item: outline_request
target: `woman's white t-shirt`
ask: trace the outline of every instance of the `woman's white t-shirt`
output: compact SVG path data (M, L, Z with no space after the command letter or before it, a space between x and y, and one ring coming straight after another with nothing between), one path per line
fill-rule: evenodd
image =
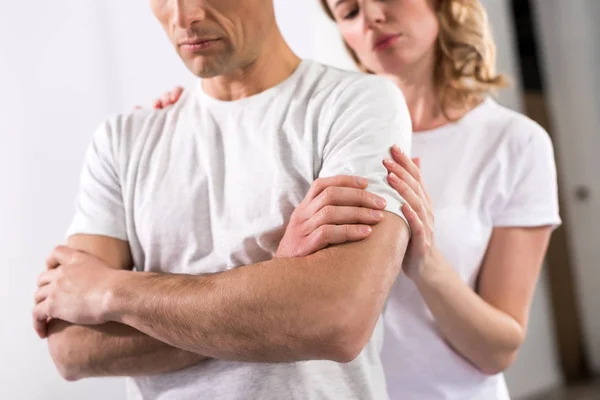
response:
M435 243L444 256L470 287L474 287L491 234L494 227L528 227L560 224L556 172L552 143L544 129L528 118L501 106L491 99L487 99L460 120L437 129L414 134L412 156L421 158L422 178L434 205L435 223ZM385 337L382 355L391 400L428 400L441 399L464 400L502 400L510 399L503 375L488 376L480 372L449 347L439 330L432 315L412 281L402 274L393 288L384 315Z

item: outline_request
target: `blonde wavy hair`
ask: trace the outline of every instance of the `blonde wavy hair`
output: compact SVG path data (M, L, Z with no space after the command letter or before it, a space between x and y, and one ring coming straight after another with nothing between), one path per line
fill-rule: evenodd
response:
M492 36L491 27L489 23L487 12L479 0L437 0L437 13L440 29L436 46L436 62L434 74L435 84L437 88L439 101L444 114L448 119L448 109L456 109L461 110L476 104L486 95L495 93L499 89L508 86L508 80L504 75L496 73L496 46ZM346 43L346 48L359 68L366 73L372 73L361 62L353 50ZM329 17L335 22L335 18L329 7L326 0L320 0L322 6Z

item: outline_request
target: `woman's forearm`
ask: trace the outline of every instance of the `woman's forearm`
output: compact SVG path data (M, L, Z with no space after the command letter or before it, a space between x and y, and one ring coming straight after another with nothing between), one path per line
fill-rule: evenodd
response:
M460 277L441 257L437 257L438 261L434 268L425 268L423 273L414 280L421 294L432 313L442 333L454 350L469 361L482 372L490 375L500 373L512 363L525 336L524 329L514 318L489 304L467 285Z

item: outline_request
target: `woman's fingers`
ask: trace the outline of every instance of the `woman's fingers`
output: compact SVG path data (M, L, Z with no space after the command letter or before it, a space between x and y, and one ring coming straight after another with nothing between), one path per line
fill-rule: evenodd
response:
M404 181L397 176L393 171L388 174L388 182L400 195L414 210L421 211L422 205L422 200L418 193L410 186Z
M405 153L401 150L399 146L393 146L391 153L393 157L394 161L404 168L417 182L421 183L421 174L420 167Z
M411 232L411 240L410 244L411 248L415 250L419 253L422 253L427 247L427 237L424 223L417 214L410 206L407 202L402 207L403 214L404 214L409 224Z
M171 93L169 92L165 92L167 93L164 93L160 100L163 106L163 107L167 107L171 105L172 104L171 99Z
M183 91L182 87L179 86L170 92L165 93L161 99L161 101L164 107L167 107L172 105L176 103L179 99Z
M162 109L164 107L161 99L156 99L153 103L152 108L155 109Z
M183 87L179 86L178 86L171 92L170 97L170 104L175 104L179 99L184 90Z
M420 182L405 168L395 161L390 159L386 159L383 163L386 168L389 172L394 174L409 186L418 194L420 193Z
M403 181L398 178L393 172L388 175L388 182L400 195L417 215L424 225L429 226L432 219L430 215L431 211L424 199Z
M162 109L166 107L170 106L176 103L180 98L185 88L178 86L170 92L164 93L160 98L155 100L152 105L152 108L157 109Z

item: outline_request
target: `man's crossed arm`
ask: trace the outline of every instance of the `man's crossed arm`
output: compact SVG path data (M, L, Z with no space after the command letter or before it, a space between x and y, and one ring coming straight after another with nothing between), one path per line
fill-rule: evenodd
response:
M88 377L119 376L144 376L171 372L191 366L207 358L170 346L126 325L112 322L99 325L74 325L59 319L53 319L46 325L46 320L34 321L39 334L48 337L49 350L60 374L66 379L71 381ZM131 270L133 265L128 244L119 240L102 236L78 235L69 238L69 249L81 251L74 256L87 260L90 254L102 262L102 267L118 270ZM39 290L36 296L47 294L46 302L49 308L57 306L48 287L46 291ZM54 261L49 259L49 263Z
M107 254L114 254L115 249L91 249L74 238L69 248L58 247L49 260L52 268L40 278L35 318L40 321L50 318L67 321L76 325L57 322L49 326L49 340L53 357L67 378L75 379L90 376L128 375L133 376L167 372L188 367L208 357L225 360L265 362L288 362L317 359L348 362L357 357L370 338L393 283L398 275L408 240L408 230L404 221L389 212L374 228L370 237L362 241L330 247L306 257L277 259L211 275L194 276L142 273L116 269ZM76 252L73 248L89 253Z

